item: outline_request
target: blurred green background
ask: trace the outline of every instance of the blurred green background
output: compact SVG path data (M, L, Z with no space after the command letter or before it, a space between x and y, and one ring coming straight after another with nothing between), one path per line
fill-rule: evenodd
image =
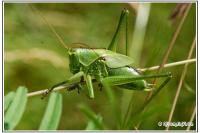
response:
M176 5L175 3L153 3L149 5L150 9L149 16L145 30L145 34L144 39L139 46L141 50L137 51L133 49L136 44L132 37L135 29L136 15L138 4L116 3L68 3L58 3L33 4L37 9L41 11L43 15L69 46L73 46L73 43L84 43L93 48L105 48L109 45L117 26L121 11L124 7L130 10L129 25L129 42L132 46L129 52L139 56L131 58L137 61L134 65L140 68L148 67L160 64L174 32L178 25L180 18L172 21L169 17ZM6 95L9 91L13 91L20 85L26 86L30 92L48 88L57 83L66 79L72 75L68 68L68 56L66 51L60 44L55 36L37 13L32 10L28 4L14 3L16 4L4 3L4 94ZM88 99L84 94L78 94L76 90L71 92L62 91L63 101L62 117L59 126L59 130L75 130L85 129L87 123L87 119L77 106L81 103L87 104L95 112L102 115L104 124L111 129L116 129L116 122L112 113L110 105L106 96L105 91L101 91L95 86L95 100ZM164 127L159 127L157 124L158 121L167 121L172 104L183 68L183 66L175 66L175 67L164 69L164 72L172 72L173 77L169 84L158 94L148 108L152 112L145 117L139 129L142 130L149 130L164 129ZM195 63L189 65L188 71L181 92L172 121L189 121L196 101L196 68ZM185 21L182 29L173 48L168 60L168 63L174 62L186 59L191 45L195 35L196 27L196 8L194 3ZM36 96L28 99L28 104L23 117L16 130L37 130L40 124L48 99L41 100L41 96ZM127 100L126 94L132 91L113 88L119 105L119 110L123 109L126 105L122 102ZM134 106L133 110L137 110L143 103L147 92L133 91L135 97L133 100ZM119 42L118 52L124 54L125 50L124 36L122 32ZM185 130L186 127L172 127L169 129L178 129ZM144 74L156 73L152 71ZM192 56L195 57L195 51ZM195 129L196 125L191 128Z

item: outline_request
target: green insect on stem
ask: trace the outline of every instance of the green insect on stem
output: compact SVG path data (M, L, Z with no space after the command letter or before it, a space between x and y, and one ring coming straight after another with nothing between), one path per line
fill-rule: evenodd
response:
M125 31L126 29L125 36L126 54L127 56L128 42L128 17L129 13L127 9L125 9L122 11L116 31L110 44L107 49L101 49L79 48L68 48L65 44L63 40L58 34L51 24L44 18L40 12L36 10L33 6L30 7L40 15L43 20L49 27L63 46L66 48L69 55L69 59L70 63L69 65L71 73L74 74L72 77L65 81L51 87L45 94L47 94L53 90L54 88L68 83L72 83L75 81L84 79L86 83L88 94L90 98L94 98L94 94L93 85L92 79L96 78L95 79L106 87L114 86L118 86L122 88L134 90L151 90L152 86L151 84L147 83L145 79L156 78L166 77L170 77L171 74L146 75L141 75L133 68L129 66L133 63L132 58L121 54L116 53L117 45L117 40L119 37L120 32L122 29L123 22L126 24ZM76 88L84 89L79 83Z

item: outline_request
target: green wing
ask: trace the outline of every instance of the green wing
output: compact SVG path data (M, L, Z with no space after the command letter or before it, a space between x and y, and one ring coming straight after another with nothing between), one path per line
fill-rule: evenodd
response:
M77 55L78 53L80 63L84 65L84 66L88 66L99 58L102 57L104 58L107 66L111 68L116 68L123 67L129 65L133 63L133 59L127 56L113 52L109 50L103 49L91 49L81 48L77 48L76 51Z
M118 54L114 54L112 55L106 56L104 57L106 61L107 66L111 68L117 68L126 66L132 64L133 62L132 58L122 55Z
M78 55L80 63L84 65L84 66L88 66L92 63L99 58L99 56L93 49L81 48L76 48L76 50L75 48L76 52Z
M95 49L95 52L99 54L99 56L103 57L105 60L107 66L111 68L116 68L123 67L129 65L133 63L133 59L127 56L113 52L109 50L101 49Z

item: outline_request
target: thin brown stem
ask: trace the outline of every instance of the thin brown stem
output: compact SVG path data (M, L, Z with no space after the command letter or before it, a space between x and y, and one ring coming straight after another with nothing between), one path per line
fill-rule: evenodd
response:
M166 51L163 59L158 69L157 68L157 73L159 73L166 63L170 54L175 43L180 32L184 22L186 18L191 7L192 3L191 3L189 4L188 5L188 6L181 20L180 21L180 22L176 30L173 35L172 40L170 42L168 47ZM151 98L152 94L152 92L149 92L146 97L145 99L145 103L144 103L145 105L147 101ZM152 84L156 84L156 80L155 78ZM139 123L138 126L140 125Z
M178 85L176 93L174 98L172 107L169 115L168 122L170 123L172 119L174 112L177 102L177 101L179 97L183 82L185 78L187 72L188 64L187 62L184 66L182 74ZM196 36L194 39L188 55L187 59L190 59L192 55L193 51L195 47L196 41ZM169 125L167 128L166 126L166 130L169 130Z
M55 90L52 91L59 91L67 88L71 88L75 87L78 83L82 83L80 82L75 82L75 83L63 85L59 86L53 89ZM48 89L45 89L41 90L28 93L27 96L30 97L31 97L44 94L47 90L48 92Z
M187 10L185 12L176 30L173 35L172 39L164 56L162 63L161 63L159 68L158 71L159 73L161 69L162 69L164 65L167 61L170 54L175 43L180 32L184 22L190 9L192 4L190 4L192 3L188 4Z
M172 39L169 44L167 49L164 55L164 57L158 69L157 68L157 73L159 73L166 63L171 52L173 47L174 47L174 45L180 32L184 22L187 16L192 4L190 4L192 3L188 4L188 6L181 20L180 21L180 22L176 30L173 35ZM147 100L151 97L152 93L153 92L149 92L148 96L147 94L146 100ZM154 79L153 83L151 84L156 84L156 80L158 79Z
M196 111L196 105L193 110L193 112L190 119L189 123L192 123L195 117ZM191 126L192 125L187 125L189 126L185 129L188 131L190 130Z
M176 30L173 35L172 39L169 44L168 48L165 53L164 57L160 65L157 70L157 73L159 73L166 63L171 52L177 38L180 32L184 22L187 16L192 4L190 4L192 3L188 4L188 6L181 20L180 21L180 22ZM152 94L152 92L149 92L146 97L145 100L144 106L145 105L147 101L151 98ZM152 84L156 84L156 77L153 82L152 83ZM138 124L138 129L140 125L141 124Z
M196 58L192 58L194 59L190 59L176 62L170 63L164 65L163 68L167 68L175 66L182 65L187 63L190 64L188 63L192 63L196 62ZM154 67L144 68L139 68L136 70L144 72L145 71L149 71L156 70L160 67L158 66L152 66Z

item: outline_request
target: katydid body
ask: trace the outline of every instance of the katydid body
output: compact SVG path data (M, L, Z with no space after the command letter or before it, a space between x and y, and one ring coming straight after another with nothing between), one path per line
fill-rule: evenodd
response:
M62 83L69 83L74 81L75 80L80 80L83 78L85 82L86 80L86 84L88 91L88 93L90 98L94 98L94 93L93 88L92 79L95 79L104 86L105 85L114 86L118 86L125 89L134 90L145 90L147 91L152 89L152 85L147 83L144 79L148 78L161 77L167 77L171 75L170 73L164 74L147 76L143 76L138 73L133 67L129 66L129 65L133 63L133 61L130 57L120 54L114 52L110 50L102 49L77 48L70 48L68 54L69 52L69 64L70 72L74 75L68 80ZM83 88L80 83L80 85L76 87L80 87ZM51 90L56 87L55 85Z
M125 22L126 26L126 52L127 54L128 38L127 32L128 28L127 26L128 20L128 10L124 9L121 14L118 26L113 38L110 44L107 49L73 48L67 48L67 52L69 56L69 64L70 72L75 75L65 81L56 85L49 89L50 90L44 94L48 94L51 91L56 87L67 83L71 83L75 80L84 80L86 83L86 87L88 91L89 98L94 98L94 95L92 79L95 79L106 88L108 88L111 86L118 86L121 88L132 90L152 90L152 85L147 83L146 79L164 77L169 77L164 81L169 81L171 74L169 73L165 74L149 75L140 75L134 68L130 66L133 62L133 59L127 56L122 54L116 53L116 49L117 45L116 41L119 35L119 31L120 31L124 22ZM76 88L83 88L80 83ZM48 24L54 33L56 31ZM164 82L161 86L165 86L163 84L167 84ZM57 34L56 32L56 36L58 36ZM63 41L60 42L63 43Z
M74 48L76 49L71 49L69 54L70 64L70 71L74 74L75 74L81 71L86 75L90 75L93 79L94 78L101 83L107 77L116 76L133 77L141 75L133 68L129 66L132 62L132 59L129 57L124 55L118 54L109 50L102 49L98 49ZM137 90L143 90L147 88L149 88L147 82L144 80L140 80L121 85L120 86L126 89Z

